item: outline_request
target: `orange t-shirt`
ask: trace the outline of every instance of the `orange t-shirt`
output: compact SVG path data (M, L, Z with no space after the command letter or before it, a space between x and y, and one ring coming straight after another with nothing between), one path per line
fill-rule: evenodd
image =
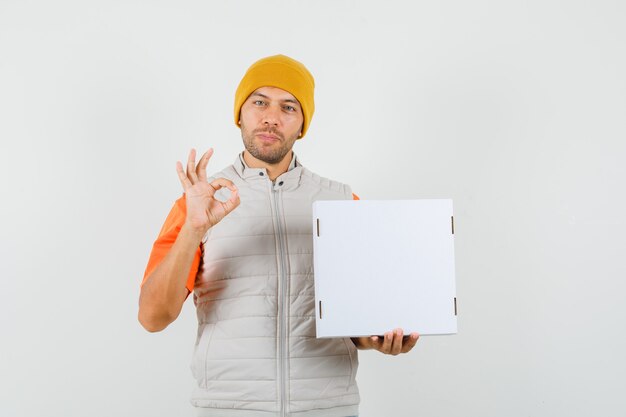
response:
M186 215L186 202L184 194L182 197L176 200L163 225L157 239L154 243L144 275L142 285L165 257L174 243L185 221ZM195 280L200 264L202 252L201 247L197 247L196 251L188 277L186 286L190 293L193 291ZM359 200L358 196L353 193L353 200Z
M184 195L176 200L166 219L156 240L154 243L144 275L142 285L165 257L176 240L179 233L185 221L186 215L186 200ZM186 286L189 292L193 291L196 275L200 264L201 254L201 249L199 246L196 251L188 277Z

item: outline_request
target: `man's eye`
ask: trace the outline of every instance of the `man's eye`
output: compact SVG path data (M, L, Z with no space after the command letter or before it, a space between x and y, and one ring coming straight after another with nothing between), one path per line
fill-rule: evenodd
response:
M260 106L265 104L264 101L260 100L258 100L254 101L255 106L256 105L259 105Z
M288 110L286 111L292 112L296 110L295 107L291 106L285 106L285 108L284 106L285 110Z

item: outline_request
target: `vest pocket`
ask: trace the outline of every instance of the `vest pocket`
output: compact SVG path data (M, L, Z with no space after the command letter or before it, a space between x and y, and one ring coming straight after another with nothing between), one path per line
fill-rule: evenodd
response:
M197 342L194 350L191 368L192 373L196 380L199 387L206 388L207 383L206 378L207 373L206 370L207 363L206 359L209 345L214 328L214 323L200 324L198 330Z

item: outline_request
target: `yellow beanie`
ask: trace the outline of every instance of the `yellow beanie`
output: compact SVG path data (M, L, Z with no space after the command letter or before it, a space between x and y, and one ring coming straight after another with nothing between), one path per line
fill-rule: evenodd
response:
M248 97L257 89L261 87L277 87L290 93L300 102L304 118L301 137L305 135L314 112L314 78L304 65L293 59L283 55L276 55L261 59L250 66L237 88L235 96L234 115L235 123L239 126L241 107Z

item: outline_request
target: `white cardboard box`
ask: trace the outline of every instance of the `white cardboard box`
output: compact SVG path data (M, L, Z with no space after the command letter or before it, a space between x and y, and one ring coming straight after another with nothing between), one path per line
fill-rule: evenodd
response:
M406 334L415 331L423 335L455 334L457 330L454 248L454 223L451 200L409 200L387 201L364 200L352 201L318 201L313 204L313 219L316 327L317 337L338 337L379 335L396 328L403 328Z

